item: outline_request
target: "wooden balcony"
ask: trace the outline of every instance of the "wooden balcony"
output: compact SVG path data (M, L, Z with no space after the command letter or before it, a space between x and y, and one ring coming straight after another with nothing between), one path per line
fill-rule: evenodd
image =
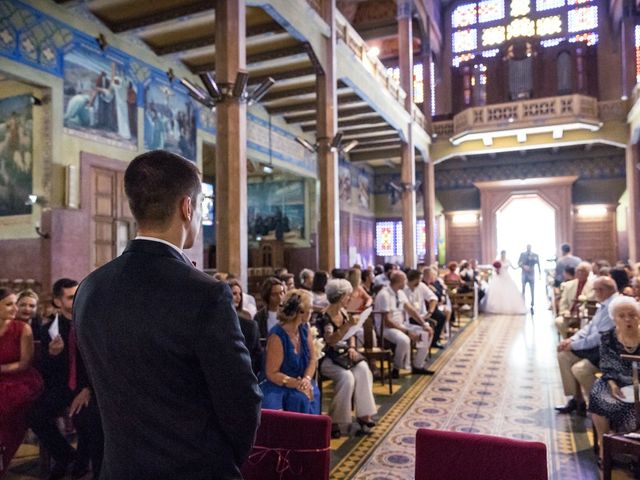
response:
M486 145L490 145L494 137L516 136L521 143L527 140L525 135L552 131L555 138L561 138L564 130L576 130L583 129L593 131L599 130L602 124L598 115L598 104L597 99L579 94L520 101L469 108L454 116L453 123L453 136L449 139L453 145L458 145L464 142L481 139Z

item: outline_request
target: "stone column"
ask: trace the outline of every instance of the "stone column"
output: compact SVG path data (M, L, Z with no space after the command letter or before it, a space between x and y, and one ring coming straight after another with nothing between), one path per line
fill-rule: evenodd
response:
M325 57L320 60L324 67L324 71L317 75L316 83L317 93L317 111L318 171L320 183L320 199L319 208L320 222L318 246L319 250L319 270L330 271L339 264L339 244L338 163L338 153L332 150L330 144L337 131L336 61L335 57L336 39L335 23L336 9L335 0L321 0L320 4L322 17L330 27L330 35L325 39L325 50L319 54Z
M246 104L238 98L226 97L217 107L216 174L216 264L219 271L237 274L245 288L247 284L248 251L247 204L247 157L246 153L247 127ZM216 68L216 80L223 87L231 87L239 70L246 70L246 49L245 0L230 1L226 0L216 0L215 30Z
M412 268L416 267L416 213L414 184L415 186L415 160L411 121L410 121L408 137L401 147L401 180L403 188L402 197L403 247L404 266ZM413 99L413 63L412 2L408 0L398 0L397 4L398 20L398 39L400 82L401 88L406 92L405 107L412 117Z
M639 143L628 144L626 148L626 183L629 201L627 221L627 225L629 249L629 259L631 263L639 262L640 252L640 171L637 167L640 159L639 150Z

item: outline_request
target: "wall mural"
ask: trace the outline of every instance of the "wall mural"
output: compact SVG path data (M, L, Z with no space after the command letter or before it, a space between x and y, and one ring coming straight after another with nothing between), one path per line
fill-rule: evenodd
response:
M352 186L352 181L351 172L347 165L339 165L339 198L341 207L351 204Z
M136 82L129 72L128 65L116 58L87 48L77 48L64 55L64 126L67 131L94 140L104 139L133 148L137 148L137 91Z
M305 238L305 186L304 181L273 181L275 182L248 183L248 227L251 238L263 237L261 239L294 240Z
M32 192L33 148L33 124L31 95L21 95L0 99L0 216L27 214L31 213L31 206L25 205L25 201Z
M144 147L149 150L162 149L168 150L191 160L196 161L196 118L194 106L188 95L184 94L172 89L170 85L155 80L145 87L144 112Z

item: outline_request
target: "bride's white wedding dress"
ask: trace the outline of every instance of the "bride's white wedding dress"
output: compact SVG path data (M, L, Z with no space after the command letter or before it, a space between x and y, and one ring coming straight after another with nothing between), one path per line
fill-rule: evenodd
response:
M509 315L515 315L526 314L526 309L523 297L516 284L509 274L508 267L505 266L498 271L494 271L488 286L484 311L487 313Z

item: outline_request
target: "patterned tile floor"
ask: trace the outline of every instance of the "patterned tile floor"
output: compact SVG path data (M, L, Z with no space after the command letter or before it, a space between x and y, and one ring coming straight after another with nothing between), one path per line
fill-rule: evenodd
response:
M555 414L553 406L564 402L555 354L556 336L553 331L550 313L546 309L533 316L482 316L461 335L433 378L414 384L418 391L409 391L405 394L403 411L386 435L382 436L370 455L355 469L356 473L347 477L359 480L413 479L415 431L420 427L489 434L544 442L548 447L548 455L550 479L599 479L592 450L590 422L570 416Z

